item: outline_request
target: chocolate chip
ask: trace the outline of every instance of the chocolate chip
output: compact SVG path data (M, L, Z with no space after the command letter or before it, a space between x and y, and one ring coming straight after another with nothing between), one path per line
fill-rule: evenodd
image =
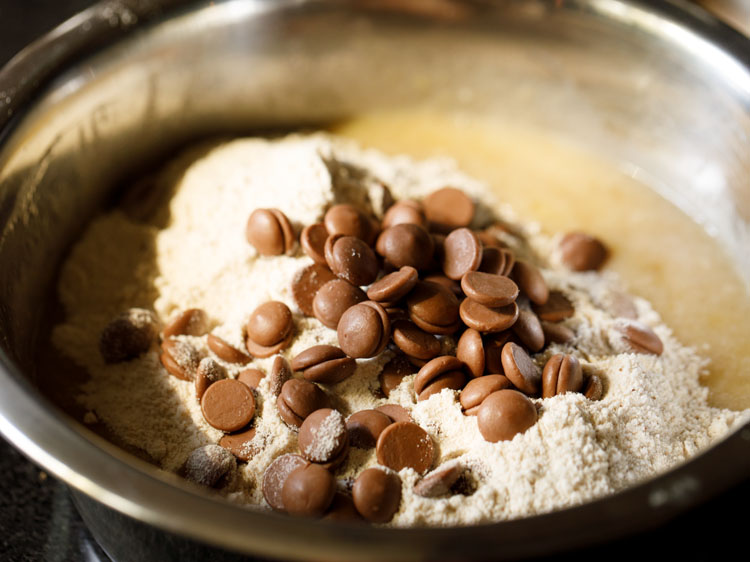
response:
M220 446L214 444L210 444L198 448L192 451L184 464L183 471L185 478L197 484L208 487L215 487L221 484L236 468L236 462L234 457L231 453Z
M561 260L566 266L575 271L583 271L596 270L600 268L606 260L608 256L608 251L605 245L598 239L582 232L572 232L565 235L561 240L559 244L559 248L561 253Z
M371 300L381 303L396 302L408 294L416 284L418 279L418 271L414 268L410 266L403 266L397 271L390 273L374 283L367 289L367 297Z
M375 447L378 438L381 432L393 422L387 415L382 412L372 409L358 411L351 415L346 422L346 426L349 436L349 440L352 446L364 449L369 449Z
M206 357L200 361L196 371L195 380L196 397L200 401L208 387L213 383L227 378L227 373L226 369L212 358Z
M163 334L164 339L180 335L201 336L206 333L208 326L208 318L206 313L202 309L192 308L183 311L176 315L164 329Z
M460 316L464 323L469 327L484 333L499 332L506 330L512 326L518 318L519 314L519 307L515 302L503 307L495 308L489 308L467 297L460 305Z
M461 371L449 371L439 375L429 382L422 391L417 396L417 401L423 401L428 399L433 395L439 393L444 389L459 390L466 384L466 375Z
M332 502L323 518L327 520L353 522L363 522L363 518L356 509L352 497L344 492L337 491Z
M325 326L332 329L336 329L339 321L345 311L359 303L367 300L367 296L361 289L342 279L330 281L320 288L313 301L313 308L315 317Z
M300 379L290 379L284 383L277 400L277 408L282 419L291 426L299 428L307 417L316 410L329 407L329 400L327 395L316 385L308 381Z
M210 333L207 337L207 345L212 352L218 357L227 363L242 364L246 364L253 360L249 356L236 348L224 340Z
M396 346L407 355L420 359L427 360L434 358L441 352L441 345L439 340L435 336L424 331L408 320L399 320L393 323L392 330L392 337Z
M253 390L257 390L261 382L265 376L265 373L258 369L254 368L249 368L240 372L237 377L238 380ZM279 391L281 386L279 385Z
M663 351L663 344L661 340L651 328L641 322L633 321L627 321L617 327L621 333L624 340L632 351L638 353L660 355Z
M314 316L314 299L320 289L327 283L332 280L337 279L335 275L330 271L326 265L316 263L302 269L296 274L292 283L292 293L295 301L300 310L307 316Z
M575 332L568 327L561 324L556 324L543 321L541 323L545 338L545 344L547 345L551 343L558 343L563 344L568 343L575 338Z
M482 260L478 270L487 273L506 276L510 275L515 263L515 257L511 250L503 248L488 247L484 246Z
M390 337L390 321L387 314L381 305L373 301L365 301L350 308L342 315L337 328L338 340L341 348L348 356L356 358L364 358L373 357L383 351Z
M461 286L459 282L450 279L446 276L441 273L439 274L432 274L425 276L423 280L426 282L430 282L439 284L450 290L453 294L459 298L463 296L463 292Z
M406 422L397 422L384 429L379 436L376 447L376 452L378 463L395 471L399 471L404 468L411 468L421 475L432 466L434 454L434 446L431 438L424 429L414 423Z
M391 391L399 385L405 376L413 374L415 370L410 361L405 356L397 355L386 364L379 376L380 388L384 395L388 397Z
M478 428L484 439L489 442L495 442L512 439L516 434L522 433L535 424L538 418L536 407L524 394L515 390L499 390L489 395L482 403L477 414Z
M509 329L508 331L491 334L487 334L483 336L483 342L485 354L485 371L489 374L503 374L502 357L502 349L511 337L512 333Z
M410 318L414 323L427 332L435 334L449 335L456 331L460 324L458 299L449 289L436 283L420 281L406 297Z
M513 386L509 379L503 375L497 374L487 375L472 380L464 387L459 396L459 400L465 415L476 415L481 404L489 395L499 390L509 389Z
M346 446L348 441L347 428L343 416L336 410L328 408L323 408L313 412L306 417L299 430L298 442L300 450L305 458L315 463L328 463L338 456Z
M390 521L399 508L401 500L401 481L399 475L377 468L369 468L360 473L355 482L352 492L352 498L357 511L367 520L374 523L385 523Z
M514 265L512 270L511 277L517 284L521 292L527 296L535 304L540 305L544 305L547 301L549 297L549 290L545 280L540 271L537 267L525 261L517 260Z
M550 291L548 301L543 305L531 305L534 311L540 320L556 323L564 320L573 316L575 311L573 305L565 295L558 291Z
M272 395L278 397L280 394L284 384L292 378L292 371L286 359L280 355L274 358L269 378L269 389Z
M431 263L434 250L434 243L432 238L426 230L417 224L398 224L383 231L377 239L376 250L387 262L397 268L405 266L411 266L418 270L426 270Z
M429 473L414 486L414 493L422 497L433 498L450 493L451 488L456 482L464 470L464 466L456 462L441 466Z
M156 340L158 335L158 323L154 314L149 310L138 308L131 308L110 322L102 331L99 343L99 350L105 362L109 364L127 361L135 358L146 352Z
M261 255L272 256L289 253L293 247L295 239L293 228L285 215L277 209L256 209L251 213L246 226L246 237L249 243L254 246Z
M519 288L509 277L476 271L470 271L463 276L461 280L461 287L466 296L479 303L489 307L500 307L508 305L515 301L519 294Z
M352 375L356 369L356 361L345 354L340 348L329 345L318 345L307 349L294 357L291 363L292 370L302 371L305 379L313 382L333 384L340 382Z
M238 460L246 462L255 456L259 452L259 447L253 443L256 433L256 429L253 426L234 433L224 435L219 441L219 445L233 454Z
M577 358L571 355L561 354L556 354L551 357L544 366L542 377L542 398L549 398L567 392L576 392L580 391L583 384L583 378L581 365Z
M436 191L427 196L423 202L426 217L432 228L441 232L449 232L454 229L467 226L472 222L475 211L474 202L461 190L454 188L447 187Z
M464 363L468 369L472 377L480 377L484 374L485 366L485 354L483 342L480 334L476 329L468 328L461 336L458 342L456 350L456 357Z
M427 222L423 207L421 203L417 201L404 199L399 201L390 207L383 216L382 225L384 230L398 224L415 224L427 230Z
M541 374L539 369L532 360L526 351L518 345L512 342L507 342L503 348L501 357L504 373L519 390L529 395L538 395L541 385Z
M599 376L595 375L590 375L587 379L584 386L583 393L585 397L591 400L596 401L601 399L603 395L603 385L601 380Z
M609 296L611 313L615 317L637 320L638 314L636 306L632 298L628 295L619 291L612 291Z
M305 227L302 231L300 237L301 244L306 254L318 264L326 266L327 262L324 251L325 243L329 235L328 231L322 223L316 223Z
M189 381L193 380L201 358L197 350L189 342L170 338L163 341L161 345L162 351L160 358L162 364L170 374L180 379Z
M325 254L328 265L334 274L356 286L368 285L376 279L379 269L378 262L374 252L364 241L352 236L331 235L326 242Z
M274 510L284 512L285 509L282 497L282 489L290 473L298 468L306 466L311 463L299 455L293 454L286 454L277 458L268 466L263 475L262 490L263 495L266 501Z
M293 470L287 477L283 485L281 496L284 507L287 513L299 516L317 517L322 516L331 504L336 491L336 481L329 471L317 464L310 464Z
M482 247L476 235L470 230L466 228L460 228L451 232L446 238L443 246L442 267L443 271L448 278L455 280L459 280L467 273L478 269L482 259Z
M414 389L416 394L421 394L424 389L436 379L440 376L453 371L457 371L461 372L464 368L464 364L461 360L454 356L444 355L431 360L420 369L414 381Z
M395 423L400 422L411 422L413 421L407 409L402 406L395 404L384 404L374 409L385 414Z
M222 431L231 432L241 429L250 423L255 413L255 401L251 390L245 385L235 379L225 379L214 383L208 387L201 400L201 410L206 421L213 427Z
M253 356L263 358L276 354L290 343L294 325L291 311L284 303L276 301L269 301L256 308L251 315L246 326L246 347Z
M524 307L520 307L519 314L517 321L513 324L512 329L521 342L532 352L538 352L544 347L545 337L542 326L537 316L529 309Z
M329 235L340 234L346 236L352 236L358 238L371 245L374 241L377 231L373 224L372 220L364 213L354 206L349 204L337 204L328 209L324 217L324 225Z

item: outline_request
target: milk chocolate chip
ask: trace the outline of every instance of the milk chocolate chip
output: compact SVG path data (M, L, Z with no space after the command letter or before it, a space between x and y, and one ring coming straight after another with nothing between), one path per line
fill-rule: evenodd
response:
M227 372L225 368L212 358L206 357L201 360L196 371L195 381L196 397L200 401L207 388L213 383L227 378Z
M324 265L315 263L302 269L296 274L292 283L292 293L295 301L300 310L307 316L315 316L314 307L314 299L321 288L327 283L338 278Z
M534 304L540 305L544 305L547 301L549 297L549 290L545 280L541 273L537 267L525 261L517 260L514 265L512 270L511 277L517 284L521 292L527 296Z
M379 269L377 259L373 251L364 241L352 236L335 236L330 236L326 244L326 260L333 273L355 286L368 285L376 279Z
M518 345L512 342L507 342L503 348L501 357L504 373L519 390L529 395L535 395L539 394L541 383L541 375L539 369L524 349Z
M338 456L348 444L347 428L343 417L338 411L328 408L322 408L311 413L300 426L298 440L300 450L305 458L316 463L328 463Z
M342 315L337 328L339 344L342 350L351 357L358 358L364 358L373 357L383 351L390 336L390 321L387 314L380 304L373 301L365 301L350 308Z
M485 366L485 354L483 342L480 334L476 329L468 328L461 336L458 342L456 350L456 357L464 363L468 369L472 377L480 377L484 374Z
M532 310L524 307L520 307L519 314L517 321L513 324L512 329L521 342L532 352L538 352L544 347L545 337L541 323Z
M442 265L443 271L448 278L455 280L459 280L467 273L478 269L482 259L482 246L477 237L472 231L466 228L460 228L451 232L446 238L443 247Z
M286 511L284 505L282 497L282 489L290 473L298 468L306 466L311 463L299 455L293 454L286 454L279 457L272 462L264 472L262 486L262 492L266 501L274 510L282 512Z
M415 224L427 230L427 222L423 207L420 202L412 200L405 199L397 202L389 208L383 216L382 224L383 230L399 224Z
M367 520L374 523L385 523L391 520L393 516L398 510L401 499L401 481L398 475L378 468L368 468L357 477L352 490L352 498L357 511Z
M316 410L329 407L329 398L319 387L312 383L301 379L291 379L284 383L277 400L277 408L282 419L291 426L299 428L307 417Z
M325 326L332 329L336 329L339 321L345 311L359 303L367 300L367 296L361 289L342 279L336 279L330 281L320 288L313 301L313 308L315 317Z
M504 248L487 247L485 246L483 250L482 260L478 271L487 273L505 276L509 276L515 263L515 256L511 250Z
M327 262L324 251L325 243L329 235L325 227L322 223L316 223L305 227L302 231L300 237L301 244L306 254L315 262L320 265L327 266Z
M519 315L519 306L514 302L506 306L495 308L489 308L467 297L461 304L459 310L461 319L469 327L483 333L501 332L513 326L517 320Z
M418 473L422 474L431 467L434 455L434 447L431 437L418 425L408 422L397 422L389 426L381 432L376 445L376 452L378 463L395 471L408 467L413 469Z
M399 385L405 376L413 374L416 370L409 360L405 357L401 355L397 355L386 364L379 376L380 388L384 395L388 397L391 391Z
M377 252L389 263L395 267L400 268L404 266L410 266L418 270L424 270L430 265L434 250L433 239L425 229L415 224L398 224L383 231L378 238L376 246Z
M393 422L386 414L376 410L362 410L353 414L347 419L346 426L349 436L350 443L355 447L365 449L369 449L374 447L381 432Z
M256 308L251 315L246 325L246 345L249 352L254 356L264 358L275 354L290 342L294 327L291 311L284 303L276 301L269 301Z
M424 360L428 360L433 358L439 354L441 350L441 345L439 340L435 336L424 331L408 320L399 320L393 323L392 330L393 341L399 349L409 356Z
M463 466L459 463L456 462L441 466L428 474L414 486L414 493L420 496L430 498L448 494L451 488L456 482L464 470Z
M575 311L572 304L565 295L558 291L550 291L548 301L543 305L532 305L532 308L541 321L553 322L554 323L560 322L568 318L572 317Z
M461 287L466 296L479 303L489 307L500 307L508 305L515 301L519 293L519 288L509 277L476 271L469 271L461 278Z
M635 321L629 321L621 324L618 328L621 333L623 338L633 352L639 353L659 355L663 352L663 344L661 340L651 328L641 322Z
M253 441L256 434L256 429L251 427L229 434L224 435L219 441L219 445L233 454L238 460L246 462L255 456L260 449Z
M280 394L284 384L292 378L292 371L286 359L280 355L274 358L269 378L269 388L272 394L278 397Z
M456 331L460 325L458 300L451 290L441 285L430 282L419 281L406 298L410 319L419 327L429 333L436 334L449 335Z
M246 226L246 237L249 243L254 246L261 255L268 256L279 255L290 252L294 245L295 239L294 231L287 217L277 209L257 209L251 213Z
M183 471L185 478L197 484L208 487L217 487L233 472L236 467L236 462L234 456L228 451L218 445L210 444L198 448L192 451L184 464Z
M606 260L608 256L608 251L605 245L598 239L582 232L572 232L565 235L560 242L559 247L561 254L561 260L566 266L575 271L583 271L596 270L600 268Z
M423 202L426 217L432 228L441 232L449 232L454 229L468 226L474 218L475 208L474 202L462 191L455 188L447 187L436 191L427 196Z
M102 331L99 343L99 350L105 362L109 364L127 361L135 358L146 352L157 339L158 331L158 323L154 313L146 309L132 308L110 322Z
M253 368L249 368L240 372L237 377L238 380L253 390L257 390L261 382L265 377L265 373L259 369ZM281 386L279 384L279 392Z
M240 364L244 365L251 361L251 357L236 348L224 340L210 333L207 337L207 345L212 352L220 359L228 363Z
M471 380L460 393L459 400L465 415L476 415L481 404L489 395L499 390L509 389L513 386L509 379L503 375L497 374L492 375L487 375Z
M162 364L170 374L182 380L193 380L201 358L197 350L189 342L170 338L163 341L161 346L162 352L160 359Z
M324 217L324 225L329 235L333 235L340 234L346 236L353 236L371 245L374 241L377 231L372 221L367 215L351 204L337 204L328 209Z
M551 357L544 366L542 377L542 397L547 398L567 392L578 392L581 388L583 384L583 378L582 369L579 361L575 356L563 354L556 354Z
M164 339L180 335L201 336L205 334L208 326L208 318L206 313L201 309L195 308L191 308L178 313L164 329L163 334Z
M244 384L234 379L225 379L214 383L207 388L201 400L201 409L204 417L211 426L222 431L228 432L237 431L249 424L255 414L255 401L251 390Z
M352 375L356 369L356 361L352 358L347 356L340 348L329 345L318 345L307 349L294 357L291 363L292 370L302 371L305 379L314 382L334 384L342 381Z
M403 266L397 271L390 273L374 283L367 289L367 297L371 300L381 303L393 303L399 300L408 294L416 284L418 277L418 272L414 267L408 266Z
M491 394L484 400L479 408L477 415L478 428L484 439L492 443L504 440L510 440L517 434L525 431L536 423L538 416L536 408L532 402L523 394L515 390L500 390Z

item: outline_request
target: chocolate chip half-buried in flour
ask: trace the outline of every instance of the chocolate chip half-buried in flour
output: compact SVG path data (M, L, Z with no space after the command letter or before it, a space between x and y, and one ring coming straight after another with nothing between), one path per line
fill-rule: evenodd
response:
M322 223L316 223L305 227L302 231L300 237L301 244L306 254L315 262L320 265L327 266L324 250L326 241L329 235L325 227Z
M460 228L451 232L446 238L443 247L442 265L443 271L448 278L455 280L459 280L467 273L478 269L481 263L482 257L482 246L477 237L472 231L466 228Z
M384 404L374 409L385 414L395 423L398 422L414 422L408 410L402 406L397 404Z
M277 399L277 407L280 417L288 424L293 427L299 428L307 417L314 411L331 406L327 395L315 384L302 379L291 379L285 382Z
M324 408L315 411L306 417L299 430L298 443L303 456L312 462L321 463L328 463L338 456L346 446L348 442L348 433L343 416L336 409Z
M405 356L401 355L396 355L384 366L379 376L380 388L384 395L388 397L393 389L400 385L404 377L413 374L417 370Z
M501 357L504 373L517 389L525 393L533 396L538 395L541 389L541 374L539 369L525 350L520 346L512 342L507 342L503 348Z
M580 391L583 384L583 377L582 368L579 361L575 356L564 354L556 354L551 357L545 365L542 375L542 398L549 398L567 392L576 392Z
M421 475L432 466L434 455L434 445L432 439L426 431L416 424L408 422L397 422L389 426L381 432L376 445L376 454L378 463L395 471L399 471L404 468L411 468Z
M497 374L486 375L472 380L460 391L459 400L465 415L476 415L481 404L489 395L499 390L514 388L509 379L503 375Z
M283 485L281 494L282 502L287 513L298 516L317 517L322 516L331 504L336 491L336 482L332 474L320 465L310 464L295 469L287 477Z
M196 371L195 380L196 397L200 401L207 388L213 383L227 378L227 370L213 358L207 357L201 360Z
M536 408L529 398L520 392L508 389L494 392L483 401L477 414L477 421L479 430L485 440L491 442L495 442L512 439L516 434L522 433L532 426L537 422L538 416Z
M423 204L426 217L431 227L437 231L446 233L457 228L469 226L474 218L475 206L471 198L462 191L451 187L446 187L431 193L423 200Z
M573 316L575 312L573 305L565 295L559 291L550 291L548 301L543 305L536 305L532 304L532 309L541 321L557 323Z
M131 308L111 321L102 331L99 342L99 351L105 362L109 364L127 361L135 358L146 352L156 340L158 335L158 322L154 313L148 310L139 308Z
M359 303L367 300L367 296L363 290L355 286L343 279L334 279L324 284L318 291L314 298L313 303L314 316L325 326L335 330L337 327L340 319L344 312Z
M198 448L192 451L184 463L182 471L185 478L197 484L208 487L219 487L233 473L236 467L236 462L234 456L220 445L210 444Z
M659 355L663 352L663 344L661 340L649 326L637 321L633 321L621 320L617 327L628 347L634 352L639 353Z
M338 278L324 265L314 263L304 268L297 272L292 282L292 292L295 302L304 315L308 316L314 316L314 299L320 289L328 282Z
M311 464L300 455L294 454L284 454L274 460L266 469L263 476L262 487L262 493L267 503L276 511L286 512L282 497L282 491L284 484L290 473L299 468Z
M607 259L609 253L606 247L599 239L582 232L569 232L559 242L560 257L563 264L575 271L587 271L599 269Z
M251 390L244 384L234 379L226 379L215 382L207 388L201 400L201 410L206 421L213 427L222 431L231 432L241 429L249 424L255 413L255 400Z
M604 394L602 381L600 377L592 374L588 377L584 383L584 387L582 391L586 398L595 401L600 400Z
M346 426L349 436L349 440L352 446L364 449L369 449L374 447L381 432L393 422L387 415L382 412L371 409L366 410L361 410L351 415L346 421Z
M469 327L483 333L501 332L508 329L514 325L518 318L520 311L518 305L514 302L506 306L495 308L489 308L469 298L465 298L461 303L459 310L461 320Z
M524 294L535 304L540 305L544 305L547 301L549 297L549 289L546 282L539 269L531 263L521 260L516 260L510 276L518 286L522 294Z
M343 381L354 373L356 369L356 361L352 358L347 356L340 348L330 345L318 345L309 348L300 353L292 359L291 366L294 371L302 371L304 378L313 382L333 384Z
M377 278L379 267L377 259L374 252L364 241L352 236L333 235L328 238L325 248L325 255L328 265L334 274L356 286L369 285Z
M452 291L444 286L433 282L418 281L413 290L407 295L406 300L410 319L422 329L432 334L449 335L456 331L460 324L458 299Z
M414 486L414 493L420 496L430 498L436 497L450 493L452 487L464 471L463 465L458 462L449 462L441 466L429 473Z
M256 209L251 213L246 226L246 237L248 242L255 247L260 254L266 256L274 256L290 252L294 245L295 239L294 231L287 217L277 209Z
M228 363L239 364L243 365L248 363L252 360L251 357L241 351L222 339L212 334L208 334L206 342L208 347L218 358Z
M271 356L287 345L291 340L294 325L291 311L284 303L277 301L269 301L257 307L250 316L246 326L246 347L253 356L262 358Z
M340 234L346 236L352 236L358 238L366 243L371 245L374 241L377 231L376 226L370 217L353 205L349 204L337 204L328 209L324 217L324 225L329 235L333 235Z
M256 434L256 427L251 427L240 431L225 435L220 439L219 444L233 454L239 461L247 462L259 452L260 448L254 441Z
M367 293L368 299L381 303L393 303L399 300L408 294L413 288L418 280L418 272L414 267L408 266L403 266L399 270L386 275L374 283L368 288Z
M287 360L281 356L274 357L274 359L269 377L269 389L273 396L279 396L285 383L292 378L292 371Z
M197 368L201 359L199 352L187 341L179 340L174 338L170 338L163 341L161 345L162 351L160 358L161 363L170 374L182 380L190 381L194 379Z
M401 480L397 474L373 467L365 470L357 477L352 490L352 498L357 511L367 520L374 523L385 523L391 520L399 508L401 501Z
M373 357L383 351L390 337L390 321L387 314L381 305L373 301L365 301L350 308L342 315L337 328L338 341L341 348L348 356L356 358L364 358Z
M468 271L461 279L461 287L466 296L479 303L489 307L500 307L508 305L515 301L519 294L519 288L511 279L505 276L477 271Z
M405 223L395 225L383 231L377 239L376 250L388 263L397 268L410 266L418 270L425 270L431 263L434 250L434 244L433 239L425 229L418 225Z
M208 328L208 316L204 310L196 308L192 308L180 312L164 327L162 335L164 339L180 335L201 336L205 334Z

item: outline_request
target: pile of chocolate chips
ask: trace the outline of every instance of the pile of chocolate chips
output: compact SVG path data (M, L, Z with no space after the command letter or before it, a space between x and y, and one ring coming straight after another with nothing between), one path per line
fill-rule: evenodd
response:
M302 313L337 331L339 347L319 344L296 355L289 364L280 354L274 360L269 380L280 417L299 433L299 454L286 454L276 459L264 473L262 491L272 509L298 515L387 523L399 508L402 487L397 472L406 466L424 475L433 465L435 451L431 436L411 419L408 411L395 403L357 412L346 419L335 409L324 386L338 383L355 373L357 358L373 358L389 347L396 353L380 373L380 389L386 398L405 376L417 372L413 388L419 402L445 389L455 390L465 415L476 415L481 436L490 443L510 439L537 423L538 413L530 397L550 397L567 392L580 392L593 401L603 397L603 383L596 374L585 374L575 355L555 354L541 370L531 357L553 342L572 343L576 335L561 322L574 314L574 307L562 292L550 291L538 267L515 256L497 234L509 230L499 223L479 231L471 230L476 205L463 191L448 187L434 192L421 201L403 200L391 204L381 221L349 203L329 207L322 223L308 225L300 232L300 245L314 263L300 270L292 281L293 296ZM204 357L177 335L206 335L208 322L205 311L189 308L172 320L162 331L162 363L167 371L182 380L193 380L206 422L226 433L218 444L242 462L254 456L254 392L266 374L255 368L244 369L236 379L228 378L226 369L212 357ZM294 335L293 315L285 304L273 301L262 304L251 315L245 328L246 352L209 333L207 345L216 358L231 364L247 364L255 357L271 357L289 345ZM99 346L107 363L132 359L147 350L158 331L147 319L155 315L135 308L106 327ZM256 209L245 227L247 240L264 256L291 254L296 247L296 233L287 217L279 209ZM607 260L608 251L598 239L575 231L560 240L561 261L574 271L596 270ZM194 481L212 486L225 481L232 465L218 451L199 448L189 458L184 473ZM459 463L443 463L419 482L414 493L433 498L452 492L464 472ZM380 468L365 469L349 487L338 485L333 473L345 460L350 446L375 449ZM662 341L647 327L634 322L625 326L623 336L634 352L660 354ZM443 354L442 337L458 337L455 355Z

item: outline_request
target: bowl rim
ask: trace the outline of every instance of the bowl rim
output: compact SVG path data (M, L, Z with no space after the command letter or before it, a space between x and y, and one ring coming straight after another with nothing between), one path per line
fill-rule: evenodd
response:
M521 519L467 527L435 528L382 528L293 518L242 508L189 485L129 455L70 419L37 393L1 348L0 380L4 389L0 396L0 433L24 454L75 489L128 516L166 530L225 548L274 556L288 556L288 536L296 536L309 556L330 556L331 537L336 537L337 552L362 551L362 544L381 545L370 553L371 559L424 558L427 547L432 557L441 558L453 555L476 553L503 546L503 556L536 555L603 541L652 528L738 483L750 473L750 421L737 429L702 454L662 474L616 494L575 507ZM74 61L94 51L116 43L135 30L164 19L187 6L207 4L190 0L105 0L77 14L21 51L0 72L0 91L8 94L0 97L0 146L5 142L47 83ZM750 40L703 9L684 0L580 0L573 5L606 8L607 4L622 4L671 21L690 30L736 60L750 77ZM312 3L346 6L335 0L276 1L250 0L272 10ZM136 17L115 27L108 22L114 4ZM540 528L545 530L547 542L537 540ZM247 529L254 529L251 542L247 540ZM202 513L197 526L193 513ZM642 517L645 508L652 510L647 518Z

